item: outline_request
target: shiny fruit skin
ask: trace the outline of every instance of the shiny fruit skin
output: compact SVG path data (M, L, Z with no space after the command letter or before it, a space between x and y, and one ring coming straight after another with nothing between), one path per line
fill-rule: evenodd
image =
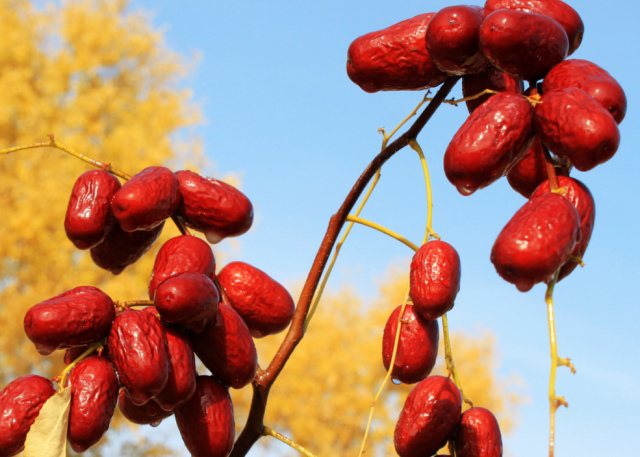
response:
M115 220L111 211L111 200L121 186L119 181L114 176L103 170L92 170L82 174L77 180L72 190L65 217L64 226L67 237L79 249L88 249L101 243L113 226Z
M0 457L8 457L16 455L23 450L24 445L28 431L35 421L43 405L55 392L52 383L46 378L35 375L27 375L18 378L9 383L0 393Z
M290 324L295 308L295 304L289 292L279 283L264 272L244 262L230 262L218 273L218 279L229 299L229 303L242 318L251 332L252 336L257 338L281 332Z
M97 443L108 429L115 410L118 394L119 384L116 372L110 361L101 356L95 355L82 360L73 369L69 377L69 383L71 387L71 400L69 416L68 437L71 446L75 452L81 453Z
M241 235L248 231L253 221L253 207L249 199L235 187L221 181L211 178L205 178L192 171L177 171L176 175L178 179L182 200L178 208L178 213L188 227L203 232L210 243L216 243L227 237L232 237Z
M507 93L500 93L491 97L473 112L455 134L448 146L444 156L444 170L448 179L462 195L469 195L476 191L489 185L504 175L512 164L528 149L533 138L532 106L523 96Z
M561 62L567 56L568 46L568 41L566 33L559 23L552 18L538 14L512 10L497 10L487 16L480 29L480 44L482 51L492 65L501 70L521 79L534 82L544 77L547 72L555 65Z
M579 88L565 88L544 93L541 100L534 110L534 120L536 131L545 145L558 156L569 159L576 169L583 171L588 171L612 158L619 146L620 136L617 124L607 109Z
M580 237L580 223L579 216L574 206L567 198L555 193L548 192L533 197L519 209L499 234L492 248L491 260L500 276L507 281L516 285L519 291L525 292L532 288L534 284L549 280L558 269L567 261Z
M393 369L391 374L392 378L396 379L405 384L411 384L419 382L430 374L435 364L437 355L439 338L439 329L437 321L424 319L414 311L414 306L407 305L402 316L403 323L400 332L400 337ZM397 332L398 319L402 307L398 306L392 313L387 322L384 329L382 349L383 366L388 370L391 362L395 340Z
M202 333L190 335L195 354L212 373L217 378L226 385L238 389L242 388L254 379L257 368L257 355L256 348L248 328L239 315L230 307L223 303L220 303L215 321L206 326Z
M160 405L154 401L150 401L142 405L135 405L127 395L124 389L121 389L118 396L118 407L126 419L133 423L141 425L150 425L154 427L160 424L164 419L173 415L173 411L166 411L160 407Z
M624 91L618 82L606 71L592 62L579 59L573 59L562 62L551 69L545 77L542 87L543 93L569 87L577 87L599 102L602 106L608 110L618 124L624 119L627 107L627 99Z
M107 294L92 286L81 286L65 292L35 305L26 314L24 320L24 328L25 332L40 354L47 355L58 349L64 349L88 344L98 341L107 335L115 316L115 311L112 300Z
M347 70L349 78L363 90L370 93L393 90L420 90L431 87L435 87L444 82L448 75L437 68L429 55L425 45L425 36L428 23L435 13L427 13L405 20L379 31L369 33L358 38L352 42L348 49Z
M453 75L460 75L478 73L488 68L489 63L479 49L479 29L485 17L480 7L458 5L441 9L430 19L426 32L426 46L429 54L434 63L440 70Z
M485 71L476 74L464 75L462 79L462 89L463 97L469 97L477 94L487 89L493 90L499 92L505 92L515 94L522 94L524 89L522 80L499 70L491 66ZM486 94L482 96L465 102L470 113L472 112L485 101L490 98L493 94Z
M233 448L235 432L233 405L227 388L216 380L213 376L198 376L196 382L196 392L188 401L175 410L176 422L185 445L193 457L227 457Z
M180 202L180 195L177 177L172 171L165 167L154 166L146 168L135 175L122 186L113 197L111 204L111 209L121 228L128 232L142 230L149 231L162 223L174 213Z
M487 409L480 407L474 407L463 412L460 422L455 441L456 455L460 457L502 457L503 453L502 439L499 425L494 415Z
M119 375L120 381L133 403L141 406L162 391L168 380L169 359L163 327L158 318L150 313L141 311L128 310L118 314L113 323L108 339L109 354Z
M452 435L458 425L461 414L462 398L458 389L450 379L440 376L431 376L424 379L413 388L407 398L395 428L394 443L396 451L400 457L420 457L433 455L444 445Z

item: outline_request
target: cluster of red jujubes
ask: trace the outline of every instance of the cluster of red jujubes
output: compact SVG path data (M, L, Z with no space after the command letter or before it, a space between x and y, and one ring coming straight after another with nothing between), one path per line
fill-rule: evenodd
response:
M444 174L462 195L469 195L506 176L511 187L529 200L498 235L490 257L499 275L525 292L538 283L564 278L581 262L593 229L596 205L586 185L568 176L573 167L585 172L610 159L620 145L618 126L626 113L626 97L620 85L604 70L588 60L564 60L580 45L584 31L583 21L573 8L559 0L487 0L484 6L451 6L434 13L423 14L358 38L348 48L347 75L365 91L416 90L435 87L452 77L462 77L462 89L470 115L451 141L444 155ZM422 247L411 264L412 306L406 307L393 377L405 383L420 382L410 394L396 428L395 445L402 457L432 455L448 440L454 441L460 456L501 456L498 425L490 413L474 408L460 416L460 394L451 380L437 377L426 378L434 364L439 330L433 320L451 308L458 287L459 269L457 255L448 244L433 240ZM383 358L388 368L399 313L396 309L385 328Z
M284 287L259 269L242 262L232 262L216 273L215 257L208 243L192 235L181 235L168 240L158 252L149 283L149 297L154 305L138 310L113 301L108 295L93 286L77 287L33 306L24 318L24 331L42 355L65 349L65 361L68 365L95 346L97 351L76 363L68 377L71 393L68 439L75 452L83 452L98 442L108 428L117 403L126 418L135 423L156 425L173 414L186 446L193 456L226 456L231 452L235 435L233 408L227 388L242 388L253 380L257 367L257 354L253 339L282 331L290 324L294 310L294 301ZM90 171L80 176L73 189L65 220L65 230L70 240L80 249L90 249L93 260L99 266L117 274L140 258L157 238L167 218L176 216L187 226L204 233L211 242L239 235L249 230L253 216L251 203L239 190L218 180L204 178L191 171L174 172L164 167L148 167L123 184L105 170ZM55 393L51 381L39 376L29 375L14 380L0 392L0 457L13 456L22 450L28 432L45 401ZM197 375L195 354L213 375Z

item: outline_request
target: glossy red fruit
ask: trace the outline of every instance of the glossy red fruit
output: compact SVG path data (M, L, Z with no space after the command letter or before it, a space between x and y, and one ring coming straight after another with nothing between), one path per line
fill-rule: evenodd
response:
M227 457L233 448L235 432L233 405L227 388L211 376L197 376L197 382L196 391L189 401L177 408L175 412L176 422L185 445L193 457Z
M606 71L592 62L579 59L573 59L562 62L551 69L544 79L542 88L544 93L569 87L577 87L599 102L602 106L608 110L618 124L624 119L627 107L626 95L618 82Z
M241 192L233 186L212 178L205 178L192 171L176 171L182 198L178 211L187 226L204 233L209 242L216 243L227 237L232 237L241 235L248 231L253 221L253 207L249 199Z
M347 72L350 79L365 91L371 93L379 91L398 90L420 90L430 87L435 87L444 82L448 75L436 67L425 46L425 38L427 25L435 13L427 13L395 24L382 30L369 33L358 38L352 42L348 49Z
M145 425L158 426L164 419L173 415L173 411L166 411L160 407L160 405L154 401L150 401L143 405L135 405L127 395L123 389L121 389L118 396L118 407L128 421L136 424Z
M462 79L462 92L464 97L469 97L478 94L487 89L493 90L499 92L504 92L516 94L522 94L524 89L522 80L501 71L491 66L485 71L476 74L464 75ZM470 113L472 112L484 102L492 96L492 94L486 94L482 96L465 102Z
M460 457L502 457L503 453L502 440L499 425L495 417L489 410L479 407L473 407L463 413L460 422L455 441L456 455Z
M96 355L87 358L79 362L73 369L69 377L69 383L71 387L71 399L68 430L68 440L75 452L81 453L97 443L108 429L116 407L119 385L117 375L113 366L106 358Z
M460 288L461 269L459 256L456 250L449 244L440 240L433 240L422 245L413 257L410 269L410 297L414 306L414 310L424 318L428 320L435 320L453 308L456 296Z
M404 384L412 384L420 381L430 374L435 364L438 350L439 330L437 321L424 319L414 311L414 306L407 305L402 316L402 324L394 366L391 376ZM402 306L398 306L392 313L385 326L382 344L382 356L384 368L388 370L391 362L397 331L398 320Z
M595 220L595 202L588 188L581 182L575 179L563 176L558 176L558 185L566 190L565 197L574 205L578 213L580 220L581 239L576 245L570 256L576 260L570 260L565 263L560 271L558 281L569 275L580 263L576 259L581 259L586 251L592 234ZM534 191L533 196L537 196L550 191L549 181L545 181Z
M89 286L81 286L65 292L35 305L26 313L24 320L24 328L25 332L40 354L47 355L58 349L64 349L76 346L80 346L95 342L105 337L108 333L115 316L115 310L111 298L97 288Z
M115 220L111 211L111 200L120 187L120 183L114 176L103 170L92 170L82 174L77 180L73 188L67 208L64 224L66 235L78 249L88 249L102 242L113 226Z
M126 267L134 263L142 257L150 248L157 239L162 231L164 222L153 229L148 231L144 231L126 232L116 224L106 237L103 242L90 249L91 258L96 265L116 275L120 274Z
M261 270L243 262L230 262L218 273L218 279L228 298L229 303L245 322L253 337L260 337L281 332L290 324L295 308L295 304L290 294L283 286Z
M534 111L534 120L536 131L545 145L558 156L569 159L578 170L587 171L612 158L619 146L620 136L617 124L607 109L579 88L567 88L547 92L542 96L541 103L537 105Z
M161 247L157 254L149 283L149 296L152 301L155 295L156 290L161 283L167 279L182 273L201 273L213 280L215 277L215 269L216 267L215 258L210 246L203 240L194 236L186 235L182 235L170 239Z
M561 62L567 56L568 46L567 34L559 23L550 17L521 11L504 9L495 11L487 16L480 29L480 46L484 54L494 67L524 80L534 82L540 79L555 65Z
M400 457L414 457L431 456L444 446L459 424L462 400L460 392L453 382L447 378L440 376L429 376L415 386L407 398L395 428L394 443L396 451Z
M141 406L162 391L168 380L169 359L163 327L158 318L148 312L128 310L118 314L113 323L108 339L109 354L119 375L120 381L133 403Z
M569 5L559 0L487 0L484 5L484 9L489 12L501 9L511 9L541 14L552 18L558 22L564 29L568 37L569 46L568 55L572 54L579 46L582 40L584 33L584 25L582 20L576 11Z
M469 195L476 191L489 185L504 175L512 164L528 149L533 138L532 106L523 96L507 93L500 93L491 97L472 113L456 133L448 146L444 156L444 170L448 179L462 195Z
M111 208L115 217L122 229L128 232L139 230L150 230L158 226L174 213L180 202L180 195L177 177L172 171L165 167L154 166L146 168L135 175L116 192L111 203Z
M51 382L46 378L35 375L27 375L18 378L9 383L0 393L0 457L8 457L16 455L23 450L28 431L35 421L43 405L55 392Z
M441 9L430 19L426 32L426 45L428 52L436 66L441 70L449 74L460 75L478 73L486 69L490 65L479 48L479 31L484 18L481 7L458 5Z
M491 254L491 260L500 276L507 281L514 284L522 293L530 290L534 284L549 280L560 267L567 262L576 244L580 239L580 225L579 216L574 206L567 198L555 193L547 192L532 198L522 207L516 213L502 230L494 243Z
M198 357L214 376L226 385L234 388L239 389L250 383L255 376L257 365L257 355L256 348L248 328L239 315L230 307L223 303L220 303L215 321L206 326L202 333L190 335L194 351Z

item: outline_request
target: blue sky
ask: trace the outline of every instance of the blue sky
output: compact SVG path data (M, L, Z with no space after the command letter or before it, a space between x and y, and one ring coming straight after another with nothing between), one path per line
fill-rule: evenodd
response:
M155 25L163 28L168 46L189 56L200 55L200 60L187 82L202 107L206 123L196 130L204 141L211 172L238 174L257 211L255 225L234 250L235 257L253 264L289 285L304 279L331 215L335 212L355 179L380 147L379 127L393 128L420 101L421 92L365 94L346 77L346 48L355 37L413 16L454 4L442 1L256 2L182 2L137 0L132 3L153 13ZM613 0L606 2L571 2L587 25L584 41L573 57L592 60L610 72L623 85L630 103L626 118L620 126L622 142L615 158L587 173L572 174L586 183L595 197L597 212L594 234L585 258L586 265L555 288L560 355L573 358L578 374L559 369L557 392L566 396L571 408L559 410L557 422L557 456L633 455L637 450L631 436L640 399L639 339L635 325L639 318L638 228L637 171L640 167L638 121L638 69L637 20L640 10L635 1ZM495 332L502 359L501 374L517 373L524 379L531 402L521 407L519 427L505 442L510 455L522 457L545 455L547 444L548 413L547 390L549 358L543 286L523 294L499 278L489 260L490 249L499 231L525 200L502 180L470 197L461 197L443 175L442 156L450 139L468 114L463 106L441 108L419 138L431 167L434 190L434 230L456 247L461 255L463 275L460 295L449 320L453 330L477 333L486 328ZM417 243L421 239L425 218L424 189L416 155L407 149L383 168L383 178L363 216L389 227ZM333 289L349 283L364 297L373 298L391 263L408 269L411 254L404 246L366 228L356 227L342 254L331 282ZM452 93L460 95L459 84Z

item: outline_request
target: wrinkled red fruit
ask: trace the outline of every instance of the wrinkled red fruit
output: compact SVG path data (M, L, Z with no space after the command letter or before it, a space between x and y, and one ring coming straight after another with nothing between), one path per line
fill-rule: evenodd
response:
M89 286L81 286L73 289L35 305L26 313L24 320L24 328L25 332L40 354L47 355L58 349L62 349L89 344L98 341L107 335L115 316L115 310L111 298L97 288Z
M402 324L394 366L391 376L404 384L412 384L420 381L430 374L435 364L438 349L439 333L438 323L434 320L427 320L418 315L414 310L414 306L407 305L402 316ZM401 308L399 305L392 313L387 322L384 331L382 345L382 356L384 368L388 370L391 362Z
M350 79L365 91L371 93L383 90L420 90L430 87L435 87L442 83L447 78L447 74L441 71L436 67L425 46L425 36L428 23L435 13L427 13L398 23L379 31L369 33L358 38L352 42L348 49L347 72Z
M501 433L498 423L495 417L489 410L479 407L473 407L463 413L461 417L460 423L455 441L456 455L460 457L502 457L503 453Z
M179 407L175 410L176 422L185 445L193 457L226 457L232 451L235 434L234 416L233 405L227 388L211 376L197 376L197 382L196 391L190 400Z
M435 320L453 308L456 296L460 288L461 269L459 256L456 250L449 244L440 240L433 240L421 246L413 257L410 269L410 295L415 311L427 320Z
M499 92L504 92L516 94L522 94L524 90L523 81L493 67L489 67L488 69L480 73L462 76L462 89L463 97L469 97L478 94L487 89L493 90ZM470 113L472 112L484 102L492 96L492 94L486 94L482 96L465 102Z
M443 8L432 17L428 24L426 32L426 45L428 52L436 66L441 70L449 74L460 75L477 73L486 69L490 65L479 49L479 29L485 17L480 7L458 5L450 7Z
M166 167L155 166L146 168L135 175L118 190L114 196L111 205L113 213L122 229L128 232L139 230L151 230L159 225L173 214L177 208L180 201L180 195L178 181L174 173Z
M106 358L95 355L87 358L79 362L73 369L69 377L69 383L71 387L71 400L69 416L68 435L69 442L74 451L80 453L84 452L90 447L97 443L108 429L116 407L119 387L117 375L113 366Z
M226 265L218 274L218 279L229 299L229 303L245 322L253 337L262 337L267 335L279 333L287 327L291 321L295 308L294 302L290 294L284 287L261 270L243 262L233 262Z
M568 55L572 54L580 46L584 33L584 25L582 20L576 11L567 4L559 0L487 0L484 7L487 12L490 12L501 9L512 9L536 13L551 17L561 25L567 34L569 46Z
M543 93L569 87L577 87L599 102L602 106L608 110L618 124L624 119L627 107L627 101L624 91L617 81L606 71L592 62L579 59L572 59L561 63L552 68L543 81Z
M159 404L154 401L150 401L143 405L135 405L126 394L123 388L121 389L118 398L118 407L127 420L135 424L157 426L166 418L172 415L174 411L166 411L159 406Z
M106 237L104 241L95 247L91 248L90 252L93 262L98 266L116 275L120 273L128 266L134 263L146 253L159 236L165 223L162 223L153 229L148 231L144 231L126 232L116 224Z
M453 382L447 378L440 376L430 376L416 385L408 396L395 428L394 443L396 451L400 457L416 457L431 456L444 446L455 430L460 420L462 399L460 392Z
M232 237L241 235L248 231L253 221L253 208L251 202L244 194L234 187L221 181L211 178L205 178L191 171L177 171L176 175L179 181L179 187L182 199L177 212L183 219L187 226L204 233L209 242L216 243L227 237Z
M542 96L541 103L537 105L534 111L534 120L536 131L545 145L558 156L568 158L579 171L587 171L612 158L619 146L620 136L617 124L607 109L579 88L567 88L547 92Z
M248 328L239 315L230 307L223 303L220 303L215 321L206 326L202 333L190 335L195 354L212 373L217 378L226 385L234 388L239 389L250 383L255 376L257 365L257 355L256 348Z
M160 249L157 254L149 283L149 296L152 301L155 295L156 290L161 283L167 279L182 273L201 273L213 280L215 277L215 271L216 265L214 256L210 246L203 240L193 236L187 235L181 235L168 240Z
M524 80L535 82L540 79L555 65L561 62L567 56L568 46L567 34L559 23L552 18L538 14L514 10L497 10L487 16L480 29L480 44L482 51L492 65L501 70Z
M119 375L121 384L134 404L141 405L145 403L162 391L168 379L169 358L166 346L166 339L162 325L157 317L147 312L131 310L127 310L118 314L113 323L108 339L109 354Z
M68 205L64 223L65 232L70 241L79 249L88 249L102 242L113 226L115 220L111 211L111 200L116 192L120 187L120 183L114 176L103 170L92 170L82 174L77 180L73 188Z
M580 226L581 238L571 253L571 257L576 259L567 261L562 267L559 274L558 281L567 276L577 267L579 263L577 259L582 259L587 248L592 234L595 220L595 202L588 188L581 182L575 179L563 176L558 176L558 183L559 187L567 189L564 195L574 205L578 213L580 220ZM532 196L536 196L550 191L550 186L548 181L541 183Z
M491 260L500 276L507 281L514 284L522 293L530 290L534 284L549 280L556 271L567 261L580 237L580 222L578 214L574 206L567 198L555 193L548 192L531 198L524 206L520 208L503 229L494 243L491 254Z
M448 179L462 195L469 195L476 191L489 185L504 175L508 169L530 146L533 137L532 106L523 96L501 92L491 97L473 112L456 133L448 146L444 156L444 170Z
M0 457L8 457L16 455L23 450L27 434L44 404L55 392L51 382L46 378L35 375L27 375L18 378L9 383L0 393Z

